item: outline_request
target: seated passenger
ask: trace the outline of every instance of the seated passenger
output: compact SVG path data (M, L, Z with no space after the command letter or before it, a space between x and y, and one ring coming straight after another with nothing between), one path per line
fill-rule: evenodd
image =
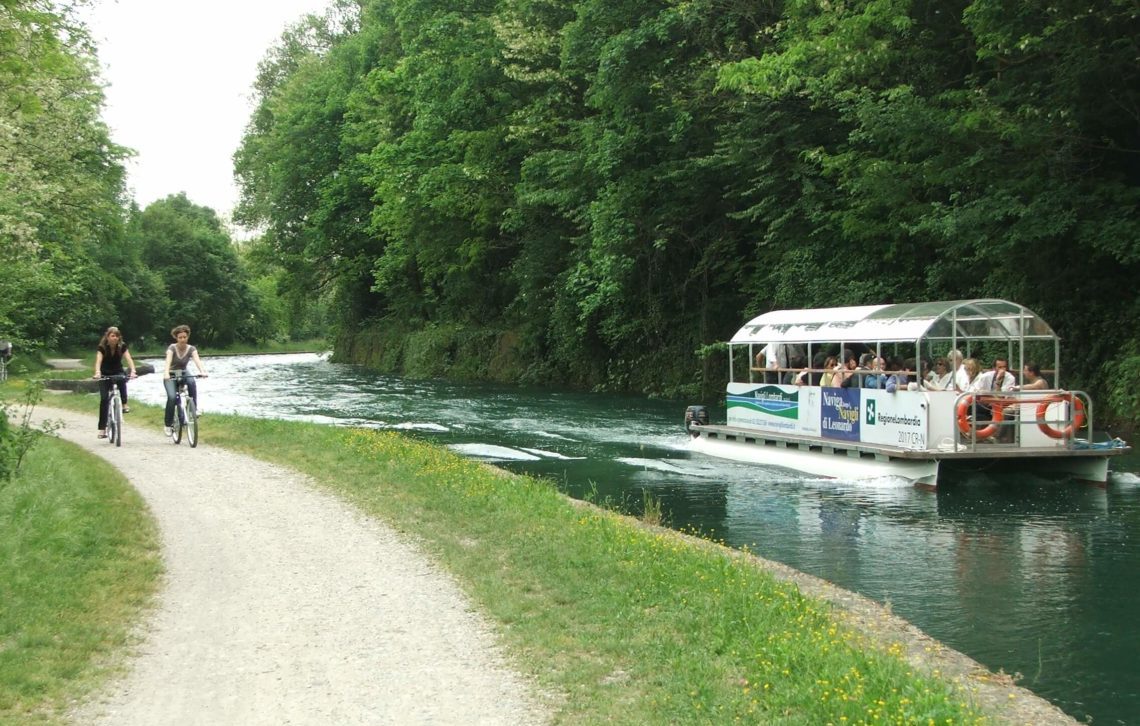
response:
M824 371L821 377L819 385L825 387L832 386L833 377L838 366L838 359L834 356L827 356L822 367Z
M909 383L909 367L906 362L901 361L896 358L891 358L885 363L884 386L885 390L890 393L894 393L900 390L907 390Z
M924 380L924 387L928 390L934 390L938 391L951 390L953 386L953 373L946 358L940 357L935 360L933 370L928 373Z
M849 350L844 350L844 363L836 369L832 379L832 386L845 388L858 387L857 368L857 361L853 352Z
M871 353L864 353L860 360L860 367L867 371L861 377L860 388L867 389L881 389L883 384L888 381L882 369L882 359Z
M1003 358L995 358L994 365L991 370L980 374L972 381L970 391L1011 391L1016 383L1015 377L1008 372L1008 361Z
M807 367L807 361L805 355L793 352L789 358L789 369L782 377L782 382L787 385L802 385L807 384L811 380L807 377L810 372ZM803 383L800 383L800 375L804 376Z
M965 391L971 390L971 386L978 376L980 372L980 366L977 360L973 358L967 358L962 360L957 372L955 374L955 386L958 390Z
M1041 370L1038 364L1031 362L1024 364L1023 371L1023 384L1013 386L1012 390L1049 390L1049 383L1041 374Z
M953 389L960 392L968 390L972 379L969 372L966 368L962 353L956 349L953 349L948 352L947 358L949 362L953 383ZM974 366L977 367L977 362L974 360ZM950 387L945 390L951 390Z

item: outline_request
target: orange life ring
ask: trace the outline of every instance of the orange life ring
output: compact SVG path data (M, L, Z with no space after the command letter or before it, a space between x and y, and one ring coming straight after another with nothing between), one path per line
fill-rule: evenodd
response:
M1062 394L1050 396L1042 400L1036 410L1036 415L1039 429L1046 435L1055 439L1067 438L1082 427L1085 421L1085 407L1082 400L1072 394ZM1069 403L1072 407L1072 420L1070 424L1061 430L1057 430L1050 425L1045 420L1049 406L1054 403L1063 403Z
M958 428L963 434L969 436L973 427L973 423L970 418L973 409L974 395L970 394L964 397L958 404L957 411ZM990 424L975 431L976 439L981 440L991 437L998 429L998 425L1003 419L1003 413L1001 404L995 400L988 404L992 412L992 418Z

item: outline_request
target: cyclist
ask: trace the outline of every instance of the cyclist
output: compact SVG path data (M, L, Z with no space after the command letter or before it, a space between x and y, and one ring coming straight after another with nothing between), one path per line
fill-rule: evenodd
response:
M129 378L137 378L135 365L120 331L116 326L110 326L104 333L97 347L93 378L100 379L100 403L98 425L98 438L107 438L106 428L110 399L111 385L118 385L124 412L129 411L127 404L127 387L125 379L114 382L106 379L107 376L124 375L123 361L129 366Z
M164 431L167 436L173 436L175 401L177 393L176 384L171 375L175 371L187 372L187 365L192 360L200 377L208 377L196 348L189 344L190 327L186 325L178 325L170 332L175 341L166 350L163 382L167 397L164 420ZM188 376L185 380L191 398L197 404L195 379Z

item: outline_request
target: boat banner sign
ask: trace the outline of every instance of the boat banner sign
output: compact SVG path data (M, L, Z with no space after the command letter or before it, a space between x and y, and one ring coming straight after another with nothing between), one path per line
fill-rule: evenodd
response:
M863 410L861 432L861 441L906 449L919 450L927 448L927 417L925 398L920 395L898 395L879 390L863 390Z
M860 441L860 416L861 388L834 388L826 387L821 389L822 397L820 413L821 435L826 438L854 441Z
M794 386L743 384L730 383L727 398L727 419L729 425L738 426L783 433L801 433L800 418L800 390Z

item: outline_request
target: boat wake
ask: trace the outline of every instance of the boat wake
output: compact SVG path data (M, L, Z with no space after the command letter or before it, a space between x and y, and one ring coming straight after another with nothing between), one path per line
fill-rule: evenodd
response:
M718 478L724 473L722 468L701 465L691 460L683 459L662 459L631 457L618 457L614 461L647 471L659 472L669 474L679 474L694 478Z
M524 447L520 447L521 451L527 452L543 458L563 460L581 460L587 457L573 457L564 455L559 453L541 449Z
M1119 472L1110 470L1109 475L1109 480L1111 484L1133 487L1140 486L1140 476L1132 472Z
M544 458L533 453L508 447L489 444L469 443L467 444L449 444L448 448L462 455L488 460L503 461L537 461Z

